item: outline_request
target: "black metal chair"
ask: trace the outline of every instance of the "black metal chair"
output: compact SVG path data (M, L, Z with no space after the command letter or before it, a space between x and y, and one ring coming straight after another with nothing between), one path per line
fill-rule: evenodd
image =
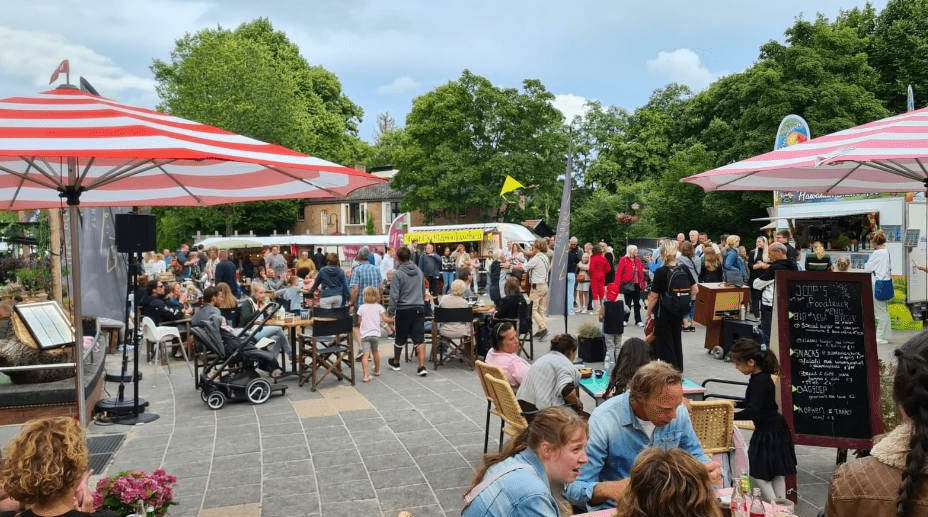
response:
M450 308L436 307L431 332L432 338L431 359L435 369L451 358L456 357L469 367L473 368L475 357L475 341L476 329L474 325L474 316L472 307L458 308ZM440 330L441 325L448 323L463 323L470 326L469 335L453 338L441 335Z

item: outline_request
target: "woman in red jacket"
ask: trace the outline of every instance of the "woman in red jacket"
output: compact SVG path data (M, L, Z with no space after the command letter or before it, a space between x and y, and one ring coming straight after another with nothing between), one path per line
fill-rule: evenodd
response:
M600 300L604 297L605 291L605 276L612 268L607 259L603 256L601 246L597 244L592 247L592 254L589 266L589 271L593 301L592 303L594 312L599 312Z
M644 327L640 314L641 294L646 288L644 269L644 265L638 257L638 249L636 245L629 245L626 249L626 253L620 260L617 266L616 279L622 285L631 284L632 288L626 288L622 289L626 308L630 309L633 307L635 322L638 327ZM625 315L625 322L628 322L630 312Z

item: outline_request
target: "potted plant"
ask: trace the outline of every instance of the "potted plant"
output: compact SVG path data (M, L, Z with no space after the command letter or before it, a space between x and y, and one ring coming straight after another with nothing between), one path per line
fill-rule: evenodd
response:
M116 475L101 479L98 483L93 498L96 510L111 510L122 516L137 515L140 506L144 506L146 516L163 517L167 512L170 506L176 504L173 500L174 496L173 489L176 482L176 477L168 474L162 469L158 469L153 472L147 473L138 471L122 472Z
M586 362L602 362L605 357L605 343L600 330L599 326L593 323L584 323L579 327L577 332L578 336L578 355Z

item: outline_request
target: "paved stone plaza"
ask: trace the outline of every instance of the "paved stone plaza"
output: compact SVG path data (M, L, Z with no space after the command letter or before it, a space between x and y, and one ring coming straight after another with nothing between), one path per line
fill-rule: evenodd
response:
M316 393L297 385L296 377L285 380L290 386L285 396L275 395L263 405L228 403L222 410L210 411L202 401L182 360L172 362L172 371L144 365L140 392L160 418L150 424L133 426L91 424L88 434L128 433L103 475L131 469L151 470L162 467L178 478L176 502L169 512L172 517L291 516L297 515L344 516L395 516L399 510L410 510L416 517L459 515L461 497L483 452L486 402L474 372L456 363L430 371L426 378L416 376L414 363L404 363L402 372L391 371L384 361L393 347L384 339L382 374L370 383L357 382L354 387L330 377ZM828 481L834 469L835 449L799 446L799 516L815 516L824 504ZM684 333L685 376L699 383L708 378L746 380L731 364L711 358L702 348L704 334L700 326L696 333ZM894 347L912 334L897 332L891 344L880 347L880 357L889 358ZM17 426L0 427L0 442L5 443L17 430ZM595 318L589 314L570 317L570 329ZM491 420L491 450L496 450L499 421ZM552 335L563 330L563 317L551 318ZM547 351L547 340L535 344L536 358ZM625 337L642 336L641 328L627 327ZM584 395L586 408L593 408L593 400ZM116 385L106 384L111 397Z

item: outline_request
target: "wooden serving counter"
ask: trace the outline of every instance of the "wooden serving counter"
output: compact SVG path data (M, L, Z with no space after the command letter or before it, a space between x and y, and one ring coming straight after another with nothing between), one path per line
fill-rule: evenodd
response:
M722 345L722 326L723 314L727 312L737 317L742 306L747 310L750 302L750 289L746 286L734 286L723 283L700 283L696 299L696 305L693 319L706 327L704 347L709 350Z

